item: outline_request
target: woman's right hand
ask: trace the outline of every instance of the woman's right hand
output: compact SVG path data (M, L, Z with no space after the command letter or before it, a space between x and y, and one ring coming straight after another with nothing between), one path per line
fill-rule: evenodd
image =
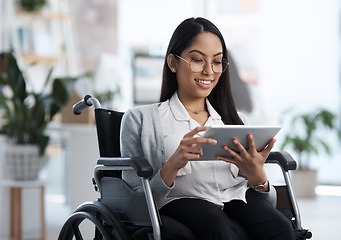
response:
M197 137L193 137L200 132L205 131L208 127L197 127L191 131L186 134L181 141L177 149L173 155L169 159L161 169L160 173L163 180L168 187L172 185L177 174L179 170L187 165L188 161L192 159L196 159L200 158L203 154L202 148L197 145L200 144L209 144L213 145L217 144L217 141L213 139L207 138Z

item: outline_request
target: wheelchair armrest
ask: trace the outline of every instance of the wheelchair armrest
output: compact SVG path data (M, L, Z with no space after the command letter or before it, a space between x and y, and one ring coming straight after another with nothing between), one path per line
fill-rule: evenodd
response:
M146 159L142 158L123 158L119 157L112 158L102 157L98 159L97 164L101 164L105 166L129 166L133 168L138 176L141 177L148 178L152 176L153 174L153 169L149 162Z
M279 164L282 168L282 169L286 171L291 170L296 170L297 164L296 162L288 152L282 151L275 151L270 153L266 161L266 163L274 163Z

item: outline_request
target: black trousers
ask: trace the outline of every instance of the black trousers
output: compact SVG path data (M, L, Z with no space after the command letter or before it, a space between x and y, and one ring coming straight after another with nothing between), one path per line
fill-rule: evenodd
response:
M291 222L281 213L273 207L271 203L266 200L261 194L249 188L246 194L247 203L240 200L234 200L225 204L223 209L205 200L187 198L175 200L167 204L160 209L160 214L168 216L175 219L188 227L193 233L198 240L248 240L252 239L259 240L295 240L295 234Z

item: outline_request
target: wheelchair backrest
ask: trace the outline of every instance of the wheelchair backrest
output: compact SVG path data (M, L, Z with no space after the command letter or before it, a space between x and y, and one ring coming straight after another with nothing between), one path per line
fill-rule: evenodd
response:
M120 126L122 118L124 113L105 109L95 109L95 114L97 133L100 155L102 157L121 157L120 148Z
M97 108L95 111L95 115L97 134L98 142L100 157L121 157L120 148L120 127L122 118L124 113L101 108ZM121 178L122 173L118 170L111 171L102 171L102 177L106 176L110 177L114 177Z

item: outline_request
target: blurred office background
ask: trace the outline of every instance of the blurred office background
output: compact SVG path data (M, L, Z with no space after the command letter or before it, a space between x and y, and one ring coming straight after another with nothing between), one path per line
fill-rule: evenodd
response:
M203 16L211 20L223 33L233 64L233 78L238 108L248 116L253 124L281 124L283 128L277 137L278 141L275 149L279 149L284 140L285 132L291 129L285 119L295 114L325 108L340 116L341 97L341 4L339 0L187 0L86 0L47 0L48 4L36 16L19 11L14 0L0 0L0 53L13 47L20 57L21 64L34 88L39 89L51 65L54 65L54 76L74 76L92 71L92 76L78 79L74 87L73 101L70 106L86 94L106 94L109 90L111 97L104 103L106 107L124 111L136 105L158 101L163 60L171 34L180 22L189 17ZM98 153L97 142L93 116L90 111L78 119L72 116L71 109L65 109L50 127L51 140L48 151L49 159L39 176L46 184L45 202L48 239L56 239L58 231L66 217L82 202L95 199L99 196L93 189L91 180ZM311 167L318 170L318 185L316 198L310 199L300 199L303 225L309 228L317 227L326 217L318 204L333 206L328 213L336 223L341 217L340 206L331 204L341 200L341 173L340 144L336 134L320 132L331 147L333 155L321 154L311 156ZM36 198L36 191L26 191L24 206L24 231L27 236L36 236L40 226L37 206L28 207ZM8 239L8 188L0 185L0 239ZM1 165L0 182L7 177L2 170L4 162L2 154L5 147L5 138L0 136L0 155ZM341 239L341 232L336 229L331 234L338 233L333 239ZM292 157L297 158L296 152L291 151Z

